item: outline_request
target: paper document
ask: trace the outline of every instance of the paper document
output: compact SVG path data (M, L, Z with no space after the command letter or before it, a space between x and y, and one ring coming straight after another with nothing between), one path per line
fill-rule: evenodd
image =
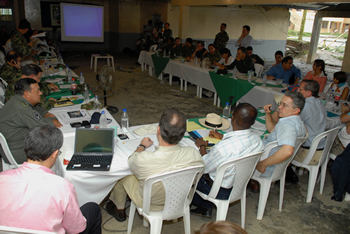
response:
M188 121L187 124L187 131L189 132L199 129L205 129L205 128L192 121Z
M221 139L212 138L208 136L206 137L204 137L203 140L208 141L210 142L208 143L212 143L215 144L219 142L220 140Z
M32 35L31 38L45 37L46 36L46 32L44 32L34 35Z
M78 111L67 111L59 112L59 113L55 115L66 124L72 123L75 122L79 122L85 120L90 120L91 118L90 113L89 115L85 109L82 109Z

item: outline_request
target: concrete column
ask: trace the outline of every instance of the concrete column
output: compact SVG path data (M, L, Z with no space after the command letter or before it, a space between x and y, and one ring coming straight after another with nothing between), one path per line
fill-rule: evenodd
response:
M307 63L312 63L314 60L316 55L318 42L319 42L319 37L321 28L322 20L322 16L318 11L315 16L312 33L309 50L308 52Z
M180 5L179 23L179 34L178 36L182 39L186 39L184 38L188 37L189 25L190 8L190 6L188 6ZM181 41L184 43L184 40Z
M350 40L347 40L346 46L345 48L344 57L342 65L342 71L344 71L349 74L350 72ZM350 35L350 31L348 31L348 38Z
M327 27L327 31L329 34L330 30L330 25L331 21L328 21Z

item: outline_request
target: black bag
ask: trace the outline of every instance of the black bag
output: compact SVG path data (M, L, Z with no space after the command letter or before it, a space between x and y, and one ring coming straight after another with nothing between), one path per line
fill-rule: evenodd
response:
M345 191L349 193L350 193L350 144L348 144L348 145L345 149L342 154L338 155L334 161L330 169L331 175L332 177L334 194L331 199L340 202L342 201L343 197Z

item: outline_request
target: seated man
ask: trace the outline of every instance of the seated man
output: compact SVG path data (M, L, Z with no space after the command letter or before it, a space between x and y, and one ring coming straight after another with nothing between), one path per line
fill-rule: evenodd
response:
M9 51L5 58L6 62L1 66L0 71L0 77L5 80L8 84L9 85L16 82L21 76L22 72L21 66L21 62L22 58L21 58L20 54L14 51Z
M31 30L31 26L29 22L25 19L24 19L20 21L19 26L16 30L15 29L11 35L11 41L13 50L19 53L23 56L28 56L35 52L33 51L32 50L33 44L32 42L28 43L26 39L23 35L27 33L27 32Z
M137 207L143 207L143 188L144 182L148 177L170 171L193 166L204 165L203 160L197 149L190 147L181 147L179 143L186 131L186 119L184 115L176 109L168 109L162 114L156 134L159 144L154 152L144 150L152 145L153 141L147 137L142 139L141 143L133 154L129 157L128 162L131 171L134 175L127 176L117 182L110 195L110 200L106 206L106 211L120 222L126 220L125 205L127 194ZM155 184L153 187L150 211L157 211L163 209L165 198L165 194L164 187L160 184Z
M196 189L208 195L216 176L216 172L218 168L222 163L243 157L249 154L263 151L263 145L260 136L250 131L250 128L254 123L257 116L257 109L248 103L240 103L235 109L231 121L233 131L229 132L224 135L221 134L216 131L211 131L210 135L222 140L212 147L209 153L206 152L206 147L208 143L201 138L196 140L196 145L199 149L205 163L205 173L200 180ZM225 173L217 198L220 199L228 199L232 189L230 185L234 184L235 176L235 168L230 168ZM212 203L203 199L197 194L195 194L192 203L198 208L191 211L192 213L210 218L211 218L213 207Z
M281 51L276 51L275 54L275 59L276 63L272 66L274 66L281 63L283 59L283 52Z
M318 82L314 80L303 80L300 85L298 92L304 96L305 100L305 105L303 111L301 111L300 116L306 127L308 132L308 138L304 144L301 147L295 157L295 160L302 163L308 153L312 142L316 136L322 133L326 130L327 120L327 113L325 108L318 96L320 86ZM314 156L309 165L317 165L322 154L325 143L325 138L319 144Z
M221 52L222 49L226 48L226 45L229 39L229 37L226 31L227 24L223 23L220 26L220 31L215 37L215 39L213 43L214 47L216 48L218 52Z
M251 70L254 71L255 71L254 63L253 59L249 56L248 56L245 48L244 47L240 47L237 49L237 53L236 58L233 63L228 66L224 66L223 64L220 68L221 69L233 70L235 66L237 68L240 73L246 73Z
M174 56L182 56L184 52L184 45L181 44L181 40L178 36L176 39L175 37L175 44L171 50L171 54Z
M200 61L201 61L204 55L208 52L204 47L204 42L202 41L198 41L197 43L197 47L193 54L192 53L191 59L195 59L196 58Z
M250 46L249 45L246 49L247 51L247 55L248 55L253 59L254 63L259 64L263 66L264 66L264 62L258 55L254 54L253 53L253 48Z
M205 58L209 58L209 59L213 65L214 62L219 62L222 58L221 54L217 51L213 44L210 44L208 47L209 53L207 53L202 57Z
M267 78L267 79L271 80L276 79L283 79L283 83L289 84L293 84L298 80L300 79L301 73L300 69L299 69L293 65L293 58L289 56L283 58L282 63L271 67L270 70L266 72Z
M42 93L41 97L41 101L38 105L48 111L52 108L56 101L55 99L51 98L48 101L46 97L50 94L51 91L57 91L58 89L57 85L44 82L41 82L41 79L42 71L40 67L34 64L29 64L25 66L24 65L22 72L22 74L20 78L15 81L17 81L22 78L31 78L37 81L39 85L41 93ZM7 87L5 94L5 102L7 102L14 94L14 92L15 84L12 84Z
M56 161L63 143L63 135L61 131L54 127L47 125L42 125L31 129L25 136L25 145L24 150L28 159L20 168L3 171L0 175L0 225L60 233L101 233L101 212L99 206L94 203L86 203L79 210L77 195L73 186L70 182L63 178L54 174L51 169L54 165Z
M193 45L192 44L193 41L192 38L187 38L186 41L186 46L184 48L184 56L186 59L187 60L191 60L191 57L194 52L196 49L197 48Z
M6 139L12 154L18 164L22 164L27 159L24 150L24 137L29 131L33 127L41 125L49 125L58 127L62 126L58 120L56 119L54 115L49 113L44 109L40 112L33 107L40 102L41 92L38 83L33 79L29 78L25 78L19 80L15 85L15 94L4 106L0 111L0 131ZM3 159L8 162L6 158Z
M258 163L256 168L259 172L264 173L262 176L268 177L272 176L273 170L274 172L275 165L284 161L288 158L293 155L294 150L297 138L301 137L305 137L306 133L306 128L299 115L303 109L305 104L305 99L300 93L294 92L286 92L285 96L284 96L279 104L278 111L279 120L278 123L273 121L270 108L273 106L270 104L264 106L264 110L266 114L266 125L267 129L270 133L267 138L263 140L263 144L266 145L271 142L278 141L278 147L273 148L270 152L269 157L263 160Z
M243 27L241 36L239 37L235 43L235 46L238 47L245 47L251 46L253 39L253 37L249 35L250 31L250 26L246 25L243 26Z

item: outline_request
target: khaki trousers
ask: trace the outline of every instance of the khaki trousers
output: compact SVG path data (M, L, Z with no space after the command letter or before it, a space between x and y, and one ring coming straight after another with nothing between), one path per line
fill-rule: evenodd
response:
M299 162L302 163L306 157L309 151L309 149L305 149L300 147L300 148L296 155L294 159ZM310 165L317 165L319 161L321 156L322 156L323 150L318 151L316 150L314 155L312 159L309 164Z

